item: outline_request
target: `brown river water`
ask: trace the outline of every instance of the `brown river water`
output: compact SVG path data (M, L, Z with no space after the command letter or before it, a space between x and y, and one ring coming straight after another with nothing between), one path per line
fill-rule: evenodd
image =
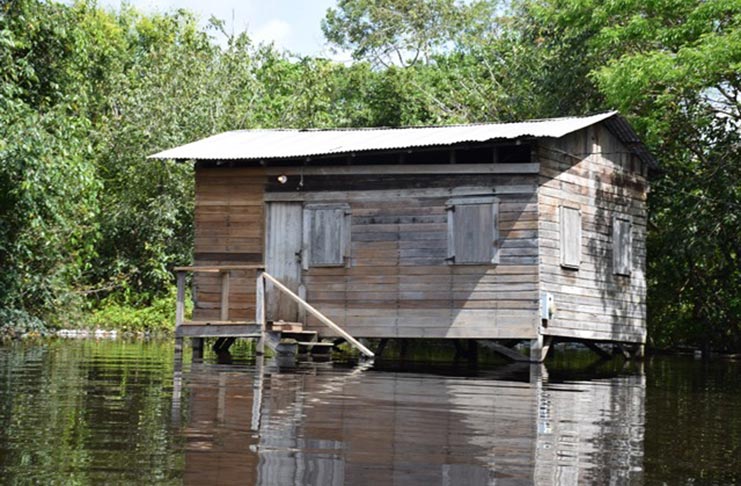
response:
M218 364L215 356L208 354L203 362L192 363L187 354L181 366L174 364L171 342L53 341L0 345L0 484L114 484L371 485L732 484L741 484L741 363L653 357L642 364L625 365L621 360L598 362L589 354L558 353L543 366L517 365L455 366L451 364L306 362L297 364L257 359L236 348L231 364Z

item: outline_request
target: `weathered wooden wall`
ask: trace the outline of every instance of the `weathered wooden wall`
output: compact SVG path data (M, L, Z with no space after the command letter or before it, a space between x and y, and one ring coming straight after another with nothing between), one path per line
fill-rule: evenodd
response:
M537 151L537 159L541 165L538 197L541 291L554 294L556 311L543 333L554 335L590 339L644 342L646 333L645 301L646 297L645 269L646 203L648 189L646 176L647 170L610 131L600 124L553 141L540 141ZM561 264L560 205L579 209L582 217L581 262L578 269L564 268ZM632 271L630 276L616 275L613 268L612 228L614 216L629 216L633 223Z
M195 240L194 265L251 264L262 263L264 242L264 205L263 201L265 176L260 169L216 168L204 168L196 165ZM246 271L232 271L230 283L230 320L255 320L255 273ZM220 314L221 284L218 274L199 273L194 276L194 319L218 319Z
M281 184L259 168L196 168L196 230L195 265L254 263L263 261L265 216L264 201L298 201L304 203L349 203L352 212L350 263L345 267L313 267L303 271L302 279L308 301L356 336L389 337L533 338L537 328L538 270L536 165L523 164L531 174L487 174L367 175L348 177L317 175L304 177L300 187L296 186L297 177L290 177L288 184ZM447 223L446 204L452 196L495 195L499 201L500 262L496 265L450 265L447 261ZM254 277L246 272L233 272L230 297L230 319L252 319L254 314ZM219 315L220 285L217 275L201 273L195 280L196 319L217 319ZM313 320L309 322L323 332L328 330Z
M536 175L418 175L411 177L395 175L356 177L351 181L331 176L305 178L303 187L313 190L298 193L289 186L269 186L266 197L273 200L302 200L306 202L349 202L352 213L350 267L312 268L304 271L303 282L307 290L307 300L355 336L367 337L472 338L533 338L537 328L538 271ZM496 195L499 200L500 263L496 265L451 265L447 263L447 225L446 202L457 195ZM320 326L311 318L310 324Z
M372 166L284 167L289 181L280 184L275 174L282 169L196 167L196 266L264 262L265 203L280 201L304 204L349 203L351 240L349 263L345 266L303 268L301 278L308 301L354 335L361 337L479 338L535 338L540 325L538 298L543 291L555 295L556 312L542 331L546 334L579 338L641 342L645 341L645 254L647 170L606 128L597 125L554 141L542 140L535 147L533 163L438 165L421 170L413 166ZM463 265L448 263L448 227L446 206L457 196L496 196L498 203L499 264ZM578 209L581 215L581 260L577 268L561 266L560 206ZM612 228L615 215L631 218L633 239L631 275L616 275L613 270ZM235 271L231 282L230 319L252 319L254 315L254 273ZM196 319L218 319L221 293L217 275L202 274L195 277ZM311 318L308 324L326 333L326 329ZM488 173L478 167L493 167Z

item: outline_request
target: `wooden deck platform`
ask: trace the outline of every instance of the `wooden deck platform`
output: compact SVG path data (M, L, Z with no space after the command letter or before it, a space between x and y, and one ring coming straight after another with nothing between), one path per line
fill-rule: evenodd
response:
M257 338L257 354L263 354L268 328L266 316L266 282L271 282L274 287L288 296L307 312L338 334L367 357L373 357L374 353L274 277L267 273L262 265L226 265L224 266L202 266L176 267L177 284L175 334L176 342L176 352L182 349L182 339L189 336L200 350L203 345L203 338L216 337L233 342L235 338L245 337L250 338ZM185 320L185 285L187 272L196 273L218 273L221 277L220 319L211 321L199 320ZM233 270L255 270L257 274L256 278L255 295L256 309L254 321L229 320L230 272ZM323 347L317 331L304 331L302 323L291 323L277 321L278 326L288 326L288 329L277 329L278 334L282 337L284 332L288 332L299 345L306 349ZM275 325L271 321L270 328ZM296 340L296 334L301 338Z
M257 322L251 321L232 321L227 323L215 321L216 322L185 322L176 328L175 337L192 337L196 338L217 337L246 337L259 338L261 335L261 327Z

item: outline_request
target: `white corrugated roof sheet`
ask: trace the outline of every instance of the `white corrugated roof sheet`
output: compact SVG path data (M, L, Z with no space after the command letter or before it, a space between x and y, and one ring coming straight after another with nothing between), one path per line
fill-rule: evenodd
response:
M511 140L527 137L541 137L558 138L615 116L616 111L591 116L559 118L510 123L500 123L429 127L296 130L282 129L269 130L265 129L230 131L151 155L150 158L184 160L243 160L308 157L314 156L437 146L444 146L465 143L484 142L492 140Z

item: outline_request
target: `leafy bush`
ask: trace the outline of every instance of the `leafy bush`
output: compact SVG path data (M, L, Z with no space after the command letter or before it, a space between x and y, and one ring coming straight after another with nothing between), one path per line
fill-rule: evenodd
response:
M164 297L154 298L150 306L140 302L134 297L124 297L120 294L110 296L103 300L99 306L86 319L86 326L104 329L114 329L122 331L168 333L173 332L175 321L176 292L173 286ZM186 299L186 314L192 311L192 305L190 299Z
M33 333L41 335L46 335L48 331L43 321L38 318L31 315L25 311L18 309L6 309L0 309L0 339L19 337L25 334Z

